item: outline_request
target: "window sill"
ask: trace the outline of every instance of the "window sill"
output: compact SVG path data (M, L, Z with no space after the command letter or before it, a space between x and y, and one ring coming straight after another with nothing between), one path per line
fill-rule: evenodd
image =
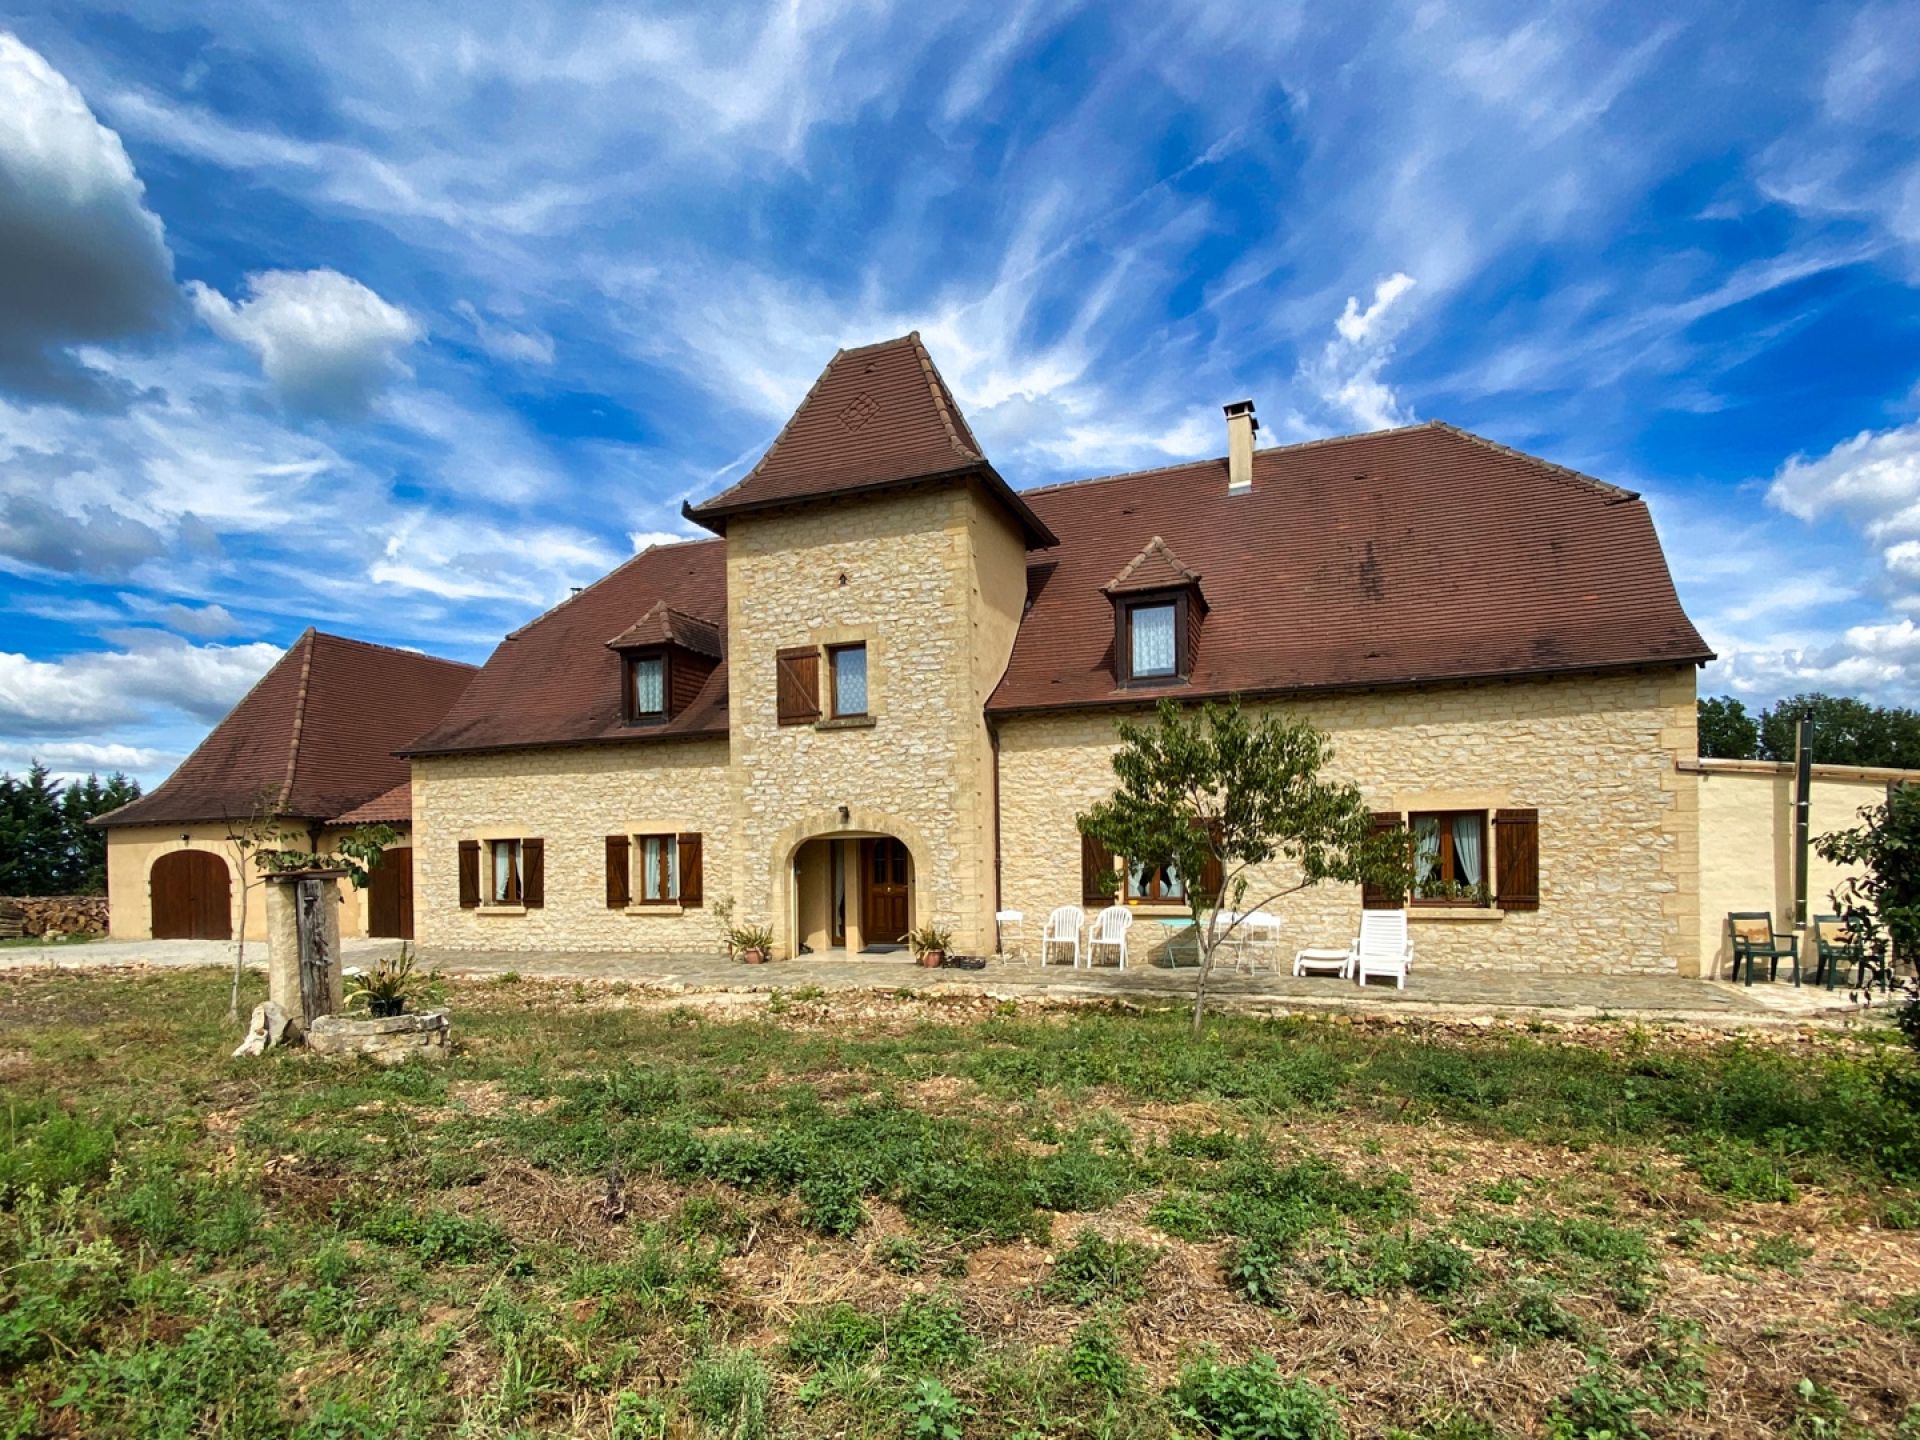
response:
M1447 906L1441 905L1425 906L1417 905L1408 906L1407 912L1410 923L1418 921L1433 921L1463 923L1487 923L1501 921L1507 913L1496 906Z
M1134 900L1115 900L1107 903L1121 905L1135 914L1151 918L1158 917L1190 919L1192 912L1184 903Z
M663 900L661 901L643 901L630 903L625 909L626 914L632 916L661 915L680 915L688 908L679 900Z
M484 904L478 908L478 914L490 916L524 916L527 912L527 907L522 905Z
M857 715L828 718L815 722L814 728L819 731L862 729L875 727L875 718L870 715Z

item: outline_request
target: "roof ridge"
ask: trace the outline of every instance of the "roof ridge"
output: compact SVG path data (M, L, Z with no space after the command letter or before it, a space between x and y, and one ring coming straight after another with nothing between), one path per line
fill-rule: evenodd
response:
M650 544L587 585L577 588L570 594L503 636L503 641L515 639L534 626L606 583L656 550L676 549L685 546L719 544L724 543L722 537L690 537L665 544Z
M970 461L984 461L984 456L948 387L916 329L905 338L911 342L926 378L932 398L943 425L957 454ZM962 441L960 429L964 425L968 441Z
M294 649L304 651L301 661L301 671L296 690L285 777L274 803L274 813L279 813L285 809L292 793L298 762L312 667L314 644L319 632L310 624L295 643Z
M1199 585L1200 575L1181 560L1161 535L1155 534L1104 588L1109 591L1118 591L1125 587L1131 577L1157 550L1167 563L1169 567L1195 585Z
M1228 456L1221 455L1201 457L1158 466L1056 482L1017 491L1021 495L1033 495L1080 486L1151 476L1208 464L1227 464ZM1334 436L1327 436L1255 449L1255 457L1285 453L1312 448L1343 444L1425 429L1444 428L1441 421L1425 421L1407 425Z
M465 669L478 670L478 666L470 662L461 661L415 649L365 640L356 637L320 631L311 624L308 628L316 639L399 655Z
M1533 463L1560 477L1573 480L1597 489L1616 500L1640 500L1641 493L1599 479L1582 471L1502 443L1442 420L1435 419L1424 423L1430 427L1440 430L1504 456Z

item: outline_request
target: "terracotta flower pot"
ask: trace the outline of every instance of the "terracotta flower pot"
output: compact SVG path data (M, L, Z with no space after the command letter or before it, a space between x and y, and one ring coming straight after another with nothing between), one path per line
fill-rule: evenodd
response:
M757 947L750 947L742 950L741 959L744 964L755 965L766 963L767 956L765 951Z
M945 959L945 952L938 950L928 950L921 952L917 962L924 968L936 968L942 965Z

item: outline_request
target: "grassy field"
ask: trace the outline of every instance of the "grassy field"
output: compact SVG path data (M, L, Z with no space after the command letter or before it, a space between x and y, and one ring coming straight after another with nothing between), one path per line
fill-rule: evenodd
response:
M297 1052L232 1062L223 975L209 972L0 975L0 1436L906 1436L1495 1437L1920 1435L1920 1086L1892 1044L1779 1036L1739 1040L1594 1026L1575 1032L1220 1018L1193 1044L1181 1016L791 991L695 1009L635 990L504 981L450 986L458 1050L451 1063L385 1071L327 1064Z

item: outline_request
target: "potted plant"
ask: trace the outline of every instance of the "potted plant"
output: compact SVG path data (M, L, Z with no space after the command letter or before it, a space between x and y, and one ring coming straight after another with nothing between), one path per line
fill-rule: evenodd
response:
M765 964L771 957L774 940L773 932L769 926L759 925L745 925L730 928L728 932L728 942L744 964Z
M927 968L935 968L944 964L947 954L951 947L951 933L930 923L908 934L909 947L920 965Z
M366 969L346 974L348 1007L363 1003L372 1018L387 1018L403 1014L408 1003L423 998L436 976L417 972L411 951L403 944L397 955L382 958Z

